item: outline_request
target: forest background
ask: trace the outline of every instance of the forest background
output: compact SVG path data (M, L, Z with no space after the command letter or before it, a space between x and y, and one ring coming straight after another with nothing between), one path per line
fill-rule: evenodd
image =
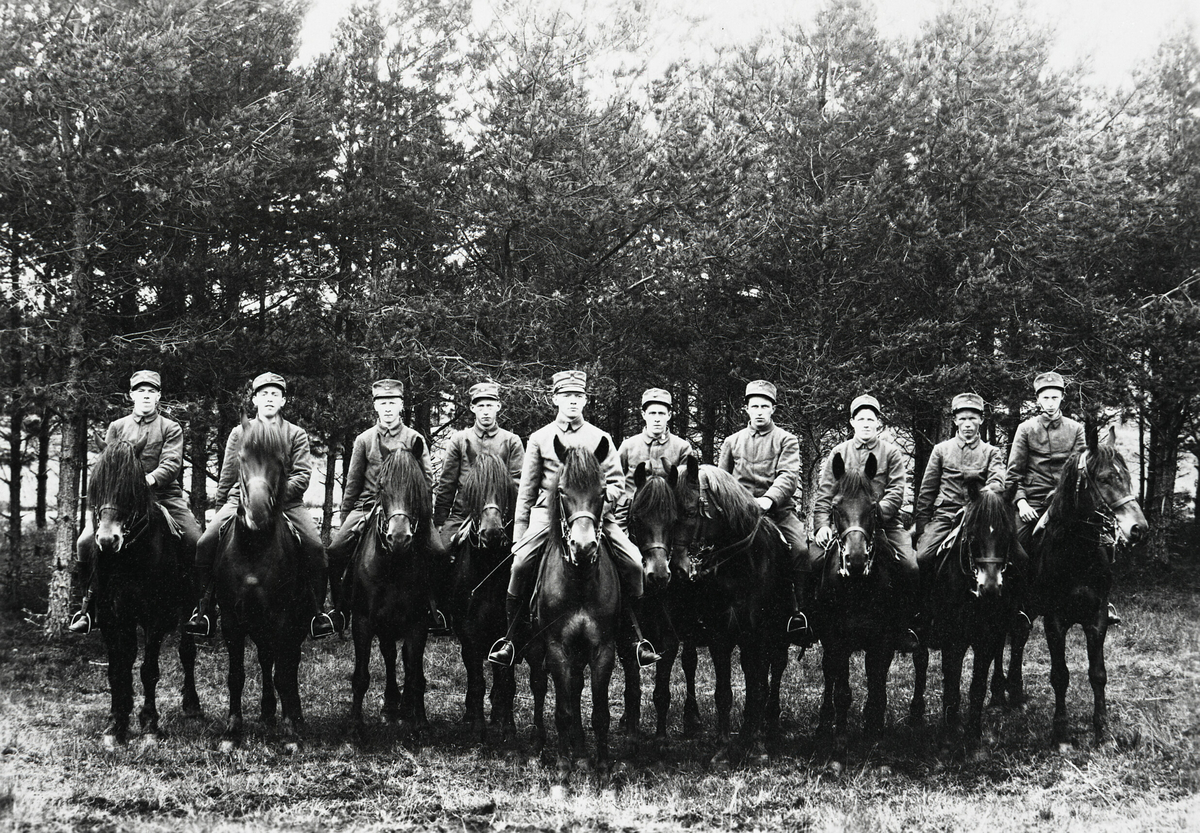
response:
M670 388L677 402L674 426L711 461L724 436L742 426L741 393L747 379L771 378L783 392L776 420L800 436L806 487L830 445L846 435L846 401L859 390L878 395L919 479L933 444L950 434L947 405L954 392L976 390L991 404L985 434L1002 446L1029 411L1032 376L1050 368L1070 377L1066 410L1095 430L1118 419L1133 427L1142 503L1155 531L1148 555L1165 558L1165 534L1194 511L1200 492L1175 494L1180 463L1200 448L1200 54L1193 28L1180 28L1119 90L1092 85L1084 69L1051 63L1054 35L1008 4L968 3L930 18L913 37L881 31L870 3L830 0L809 22L662 67L646 57L650 4L618 4L600 20L510 2L481 30L466 0L402 0L387 9L357 6L337 25L328 51L298 62L304 5L272 0L0 0L0 262L7 313L0 334L8 529L0 579L9 602L22 591L22 483L35 482L34 523L55 523L47 630L62 627L87 460L107 422L125 411L129 372L151 366L164 375L163 410L185 426L188 494L202 519L228 432L247 410L249 378L268 368L289 378L288 418L305 427L325 468L323 520L328 530L352 438L372 421L367 392L372 378L399 377L408 388L406 420L436 443L470 422L465 390L486 377L505 388L504 425L524 437L549 418L548 381L553 370L578 366L590 374L589 418L619 439L639 430L638 394L649 385Z

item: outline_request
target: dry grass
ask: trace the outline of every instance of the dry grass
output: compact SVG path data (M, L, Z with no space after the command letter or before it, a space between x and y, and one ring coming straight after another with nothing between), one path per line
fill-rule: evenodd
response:
M1047 747L1052 703L1044 639L1031 639L1025 674L1032 703L1023 711L988 714L991 760L972 764L940 744L940 669L935 655L930 671L929 729L915 732L904 725L911 688L911 664L902 658L892 670L887 738L876 749L855 748L840 777L825 774L826 757L811 738L820 692L819 650L790 666L784 692L784 733L773 745L771 766L726 774L711 774L702 763L714 748L712 737L633 749L624 735L615 737L627 767L604 783L580 773L561 786L548 762L526 760L527 731L514 748L475 745L459 722L465 679L453 641L433 640L427 658L431 734L419 744L399 737L397 728L379 723L381 668L378 663L368 699L369 738L358 749L344 743L353 648L348 641L306 645L301 687L308 721L303 752L285 756L273 735L256 724L242 749L227 757L217 751L224 710L225 660L218 643L203 649L197 666L206 719L186 722L178 710L179 677L173 639L168 643L160 701L169 738L156 748L135 741L113 753L104 751L98 739L109 705L102 646L98 636L51 646L14 616L0 620L0 827L15 830L468 830L606 830L723 829L908 831L1145 830L1200 829L1200 570L1181 565L1170 575L1127 579L1118 595L1127 625L1110 635L1108 655L1110 709L1114 742L1095 749L1089 738L1090 697L1081 635L1072 633L1070 711L1078 743L1065 753ZM702 656L702 708L707 726L713 725L709 666ZM522 673L517 723L529 726L531 702ZM257 714L258 686L252 677L246 693L247 716ZM619 677L611 694L614 716L621 714ZM643 728L652 728L652 705L644 698ZM682 676L676 668L676 705L682 692Z

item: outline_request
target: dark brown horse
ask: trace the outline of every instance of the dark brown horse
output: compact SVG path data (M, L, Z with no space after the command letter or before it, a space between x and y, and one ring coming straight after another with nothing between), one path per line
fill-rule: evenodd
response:
M629 535L642 554L645 579L645 593L641 621L644 636L655 646L662 659L656 664L653 700L657 713L656 737L665 739L671 698L670 689L671 670L680 645L675 623L680 613L677 607L679 582L672 584L669 564L677 515L674 491L679 472L664 462L665 477L654 473L645 462L639 463L634 473L635 492L631 501L627 518ZM622 640L621 659L625 674L625 710L621 723L634 738L638 737L641 712L641 688L640 669L628 640Z
M980 477L967 477L968 499L955 540L944 548L935 565L930 587L925 588L926 610L931 612L927 643L914 651L915 679L911 716L916 723L923 719L929 647L941 650L943 677L943 712L947 728L953 734L960 728L961 679L963 662L968 648L974 653L966 731L968 743L975 746L982 737L982 720L989 668L1002 649L1016 610L1013 581L1004 581L1017 545L1012 507L1001 494L981 488Z
M752 496L730 474L714 466L700 466L694 458L689 458L675 488L678 519L674 544L676 563L691 560L694 586L694 614L707 635L716 679L716 706L720 746L710 762L718 766L739 766L751 756L760 763L767 758L759 733L769 715L769 698L775 689L769 678L774 667L779 681L788 656L784 635L787 610L780 592L782 571L789 568L789 547L775 523L765 516ZM745 685L744 711L740 733L731 741L732 675L732 651L738 647ZM685 651L685 671L695 672L694 656ZM685 727L694 704L685 705ZM691 548L690 559L682 557Z
M107 655L111 703L109 720L103 734L107 747L127 742L128 725L134 702L132 671L138 655L138 626L143 630L145 645L140 675L145 699L138 716L144 739L152 744L162 735L156 703L156 688L160 675L159 658L163 639L178 626L186 612L184 606L191 597L190 574L182 568L183 558L194 558L194 553L184 553L182 540L170 532L164 512L155 504L138 457L130 443L121 442L108 446L95 465L91 478L98 605ZM182 707L186 716L195 717L202 713L193 678L196 652L193 636L180 632L179 653L184 675Z
M282 708L281 732L289 752L298 748L298 732L303 722L298 679L301 650L313 609L312 589L305 579L310 569L300 542L285 520L282 503L287 487L290 450L282 432L261 420L244 421L239 458L239 505L230 531L222 536L216 559L215 581L216 599L221 611L222 634L228 653L229 718L221 750L231 752L243 734L242 696L245 680L245 647L247 637L255 643L261 674L261 719L270 725L276 719L277 699Z
M832 514L837 536L823 557L817 596L818 613L816 631L823 648L824 693L819 716L819 735L833 733L836 753L843 752L848 734L847 717L852 698L848 667L853 652L864 651L868 694L863 708L864 734L869 740L880 736L884 726L887 700L886 683L894 653L889 628L899 615L893 568L895 561L882 531L878 501L873 482L878 464L874 454L869 455L861 473L847 471L840 453L832 461L835 486L832 502Z
M465 716L473 735L485 741L487 732L484 710L485 677L484 668L489 647L506 633L505 603L512 547L512 532L517 490L505 463L492 453L483 453L477 457L468 449L470 469L462 486L462 500L468 514L455 545L450 607L467 677ZM511 739L516 732L513 710L515 683L513 667L492 664L491 717L493 725L498 725L505 739Z
M565 447L555 436L554 451L562 466L549 493L550 534L543 552L535 604L535 636L526 652L534 697L535 751L540 753L546 739L543 718L547 671L554 681L556 699L555 720L558 737L558 771L565 776L577 763L587 764L581 705L585 669L590 672L596 768L603 773L610 769L609 745L610 715L608 692L615 661L615 641L620 605L620 591L616 569L600 534L605 510L604 479L599 464L610 452L606 437L594 451Z
M355 657L351 716L353 738L360 739L363 726L362 704L370 682L369 668L372 646L377 637L385 669L383 716L388 721L400 720L405 733L421 733L429 729L424 700L426 685L423 662L427 638L430 593L431 557L428 544L432 517L432 492L419 462L425 445L419 436L409 450L399 450L386 455L380 470L376 505L347 576ZM397 644L403 642L404 687L401 692L396 675Z
M1042 615L1051 663L1051 683L1056 696L1051 742L1065 744L1070 736L1065 700L1069 677L1066 659L1066 634L1074 624L1081 627L1085 636L1094 704L1092 722L1096 743L1105 741L1107 729L1105 638L1109 626L1108 605L1116 547L1124 543L1136 545L1143 539L1148 526L1133 491L1129 469L1115 446L1115 431L1110 428L1104 443L1089 442L1087 450L1069 458L1064 465L1040 529L1034 532L1031 560L1035 569L1032 597L1036 613ZM1015 700L1022 699L1020 671L1025 640L1013 638L1008 694Z

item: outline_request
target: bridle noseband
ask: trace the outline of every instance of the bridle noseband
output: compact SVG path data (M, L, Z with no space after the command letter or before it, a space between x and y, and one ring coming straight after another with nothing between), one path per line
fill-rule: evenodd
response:
M117 548L114 552L119 552L127 545L135 543L149 527L149 514L133 514L121 522L121 534ZM121 510L115 504L106 503L94 510L94 514L97 519L102 519L104 511L110 511L116 514Z
M566 505L561 493L558 497L559 518L561 537L566 546L562 548L563 559L574 565L577 564L572 549L571 528L576 520L585 519L591 520L596 532L597 543L592 560L593 564L598 556L604 534L603 529L595 513L587 509L580 509L566 516ZM600 515L603 516L604 504L602 499Z

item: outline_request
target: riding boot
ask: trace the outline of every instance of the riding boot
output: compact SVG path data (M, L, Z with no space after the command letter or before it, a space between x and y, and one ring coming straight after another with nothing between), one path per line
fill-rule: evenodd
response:
M98 626L94 593L94 573L92 561L80 554L77 561L74 581L72 582L73 594L80 601L70 619L67 628L68 632L74 635L86 635Z
M508 623L508 628L505 636L495 642L488 656L488 662L504 666L512 666L516 658L516 650L514 638L517 625L521 618L523 605L522 600L510 594L506 598L506 612Z
M639 621L639 613L642 602L642 597L632 598L628 600L627 610L629 620L635 636L634 642L636 659L640 668L646 667L659 661L662 657L654 649L651 643L643 637Z
M785 591L786 600L789 606L789 618L786 628L789 639L802 647L808 647L815 643L816 638L804 605L800 601L802 595L806 590L810 576L808 571L790 571L790 585Z

